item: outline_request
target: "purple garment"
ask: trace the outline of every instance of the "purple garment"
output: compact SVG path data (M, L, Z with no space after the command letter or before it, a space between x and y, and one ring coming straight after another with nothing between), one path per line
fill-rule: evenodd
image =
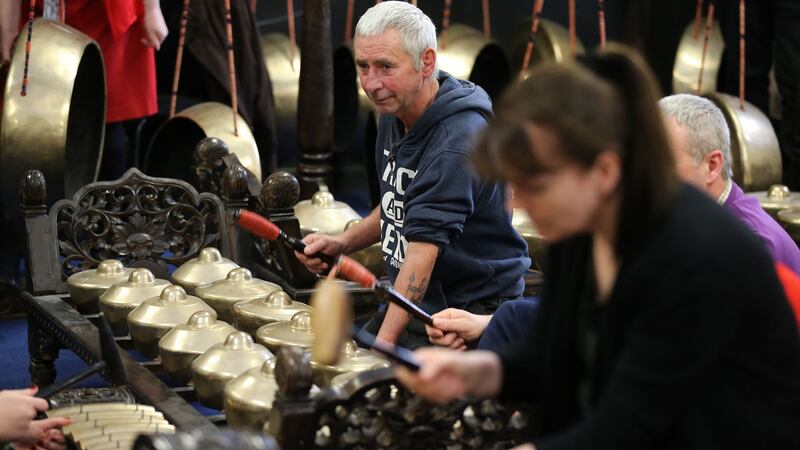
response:
M800 274L800 249L782 227L762 209L757 199L746 195L736 183L732 181L732 186L730 194L724 205L726 209L745 223L748 228L761 238L774 260L783 263L796 273Z

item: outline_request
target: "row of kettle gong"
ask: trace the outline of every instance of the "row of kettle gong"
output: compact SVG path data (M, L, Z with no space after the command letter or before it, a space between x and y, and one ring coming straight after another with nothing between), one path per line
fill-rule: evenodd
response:
M250 272L221 257L216 249L208 248L176 271L172 278L184 286L172 285L166 280L155 279L148 269L125 269L118 260L102 261L97 269L76 274L68 280L75 305L87 310L100 294L99 305L116 334L124 335L129 332L135 347L142 354L152 358L159 356L166 372L180 382L193 381L200 401L208 406L223 409L222 393L225 383L240 375L254 378L238 388L233 387L225 408L231 425L250 426L266 420L275 390L272 355L282 344L308 348L313 344L309 306L293 301L275 285L252 277ZM327 387L336 376L387 364L383 360L349 342L342 347L340 362L333 366L325 366L314 363L316 384ZM198 283L199 274L219 276L229 269L226 277L210 283ZM244 389L253 387L254 383L268 383L254 393L240 395Z

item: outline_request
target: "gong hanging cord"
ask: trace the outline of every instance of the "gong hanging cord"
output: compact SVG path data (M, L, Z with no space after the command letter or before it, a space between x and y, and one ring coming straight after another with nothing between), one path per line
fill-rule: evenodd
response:
M180 21L179 36L175 66L173 75L173 79L168 118L172 118L175 114L176 110L177 98L182 62L188 19L190 0L183 0L183 4Z
M708 46L710 36L714 20L714 12L715 6L713 1L711 1L708 6L708 10L706 20L704 43L703 47L696 91L696 95L700 95L702 92L702 84L704 72L705 62Z
M568 0L569 20L569 53L570 57L574 57L575 53L576 31L576 9L575 0Z
M695 40L699 37L702 25L702 20L703 0L697 0L696 3L693 32L692 36Z
M293 0L286 0L287 10L287 17L289 37L290 51L290 65L293 72L297 71L296 70L295 65L295 59L297 43L296 37L295 24L294 8L293 4Z
M746 42L746 21L745 0L740 0L739 5L739 17L740 21L739 26L739 105L741 110L745 111L745 82L746 46L745 48Z
M22 83L21 87L20 96L27 96L27 89L29 81L29 69L30 57L32 42L32 35L33 23L35 16L36 0L30 0L29 6L27 26L27 34L25 52L25 58Z
M351 43L353 34L352 26L354 11L354 4L355 0L348 0L347 5L346 17L344 33L344 41L345 45L349 45Z
M450 17L452 0L445 0L444 5L443 20L441 36L439 42L441 50L445 50L447 43L447 36L448 30L450 23Z
M598 20L599 26L600 48L605 50L606 42L606 29L605 8L605 4L604 0L598 0Z
M489 0L482 0L483 29L485 39L491 39L490 9Z
M231 7L230 0L225 0L225 14L227 41L228 65L230 82L231 98L231 104L233 119L233 128L234 136L238 136L238 100L236 79L235 72L235 63L233 45L232 20Z
M538 30L544 0L535 0L532 14L530 34L519 75L520 80L525 78L525 74L529 66L534 47L536 35Z

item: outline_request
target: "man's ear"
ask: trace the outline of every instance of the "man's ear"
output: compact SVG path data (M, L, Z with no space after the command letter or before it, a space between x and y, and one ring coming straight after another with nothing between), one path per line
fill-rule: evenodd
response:
M706 182L707 186L711 184L719 178L722 174L724 170L724 157L721 150L712 150L706 157L706 163L708 167L708 172Z
M424 50L422 54L422 73L425 78L430 77L434 72L436 65L436 57L437 59L436 51L432 48L429 47Z

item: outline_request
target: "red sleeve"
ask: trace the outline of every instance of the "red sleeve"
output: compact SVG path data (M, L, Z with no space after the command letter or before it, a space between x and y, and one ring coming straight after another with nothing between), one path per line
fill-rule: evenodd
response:
M774 265L775 266L778 277L783 287L784 292L791 307L794 313L796 321L800 327L800 277L785 265L779 262Z

